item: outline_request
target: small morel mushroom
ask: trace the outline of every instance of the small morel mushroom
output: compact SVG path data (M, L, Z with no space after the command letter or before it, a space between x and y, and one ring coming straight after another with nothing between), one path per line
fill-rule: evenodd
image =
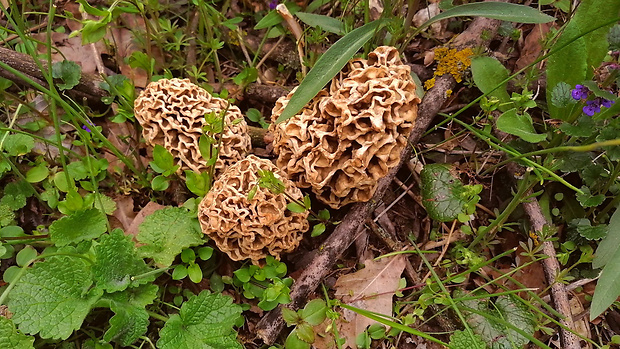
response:
M278 157L277 164L299 188L311 188L320 200L336 209L349 203L369 201L375 191L378 180L383 177L398 164L401 152L406 145L407 138L413 128L420 100L416 94L416 86L410 74L410 68L401 62L396 48L383 46L370 53L367 60L359 59L351 60L339 76L333 79L328 89L323 90L297 115L279 124L274 123L287 105L294 91L278 100L273 110L270 129L274 135L273 148Z
M204 171L207 167L207 160L202 157L199 148L199 141L206 123L205 115L212 113L219 117L221 113L225 110L221 143L219 150L219 159L215 165L215 169L220 172L227 166L245 157L251 148L251 142L246 121L237 106L229 105L226 111L228 102L220 98L212 97L207 91L185 79L162 79L151 83L143 90L135 101L134 106L135 115L143 129L143 136L147 144L153 146L158 144L168 149L174 157L180 167L179 171L181 175L183 170Z
M299 244L309 226L307 219L308 213L296 213L289 211L286 207L290 199L303 200L302 192L270 161L249 154L246 158L226 168L200 203L198 209L198 216L203 232L213 240L221 251L226 253L234 260L251 259L254 264L269 255L279 258L281 253L293 251ZM277 194L265 188L258 186L259 170L270 171L286 185L284 193ZM249 194L255 190L253 197L249 198Z

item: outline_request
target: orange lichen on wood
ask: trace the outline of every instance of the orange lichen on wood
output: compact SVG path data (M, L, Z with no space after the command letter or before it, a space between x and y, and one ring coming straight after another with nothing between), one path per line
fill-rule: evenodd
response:
M274 135L273 148L278 157L277 163L300 188L312 188L318 199L334 208L338 208L349 203L368 201L375 192L377 181L398 164L401 151L406 145L407 137L413 128L420 100L416 94L416 86L411 76L409 67L401 62L396 48L383 46L370 53L367 60L353 59L338 76L333 79L328 89L322 90L299 114L280 124L274 123L288 103L294 91L278 100L273 110L271 130Z
M463 74L471 65L471 57L474 53L469 47L459 51L453 48L440 47L434 50L434 58L437 63L437 67L434 73L434 77L428 80L424 84L426 89L431 89L434 85L436 77L448 74L453 76L457 83L462 81Z
M298 213L292 212L285 207L290 199L303 200L303 194L290 180L286 179L286 175L270 161L251 155L225 169L198 206L198 216L203 232L210 237L221 251L227 253L232 260L250 259L256 264L268 255L279 258L281 253L293 251L299 244L309 226L307 219L308 212ZM284 193L277 194L265 188L258 186L259 170L271 171L280 180L284 183L285 189ZM249 199L249 194L255 190L254 196Z

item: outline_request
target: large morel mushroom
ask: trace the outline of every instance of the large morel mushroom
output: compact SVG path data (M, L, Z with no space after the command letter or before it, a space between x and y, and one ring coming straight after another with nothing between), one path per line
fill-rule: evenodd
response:
M416 94L416 85L411 76L409 67L401 62L398 52L394 47L383 46L370 53L367 60L361 59L351 60L342 72L333 79L328 89L323 90L297 115L279 124L274 123L288 103L294 91L279 99L274 108L270 130L274 133L273 149L278 156L277 165L301 188L311 188L319 199L333 208L338 208L349 203L369 201L375 191L378 180L383 177L398 164L401 152L414 125L420 100Z
M251 142L246 121L237 106L229 105L227 110L227 102L220 98L212 97L207 91L185 79L163 79L151 83L143 90L135 101L134 106L135 115L143 129L142 134L147 144L153 146L158 144L169 150L180 167L180 175L184 170L203 171L207 168L207 160L202 157L199 150L199 141L206 123L205 115L214 113L218 116L225 110L223 131L221 135L212 135L221 138L221 145L219 149L219 159L215 165L215 169L219 172L229 165L245 157L251 148Z
M200 203L198 209L198 216L203 232L213 240L221 251L227 253L232 260L250 259L256 264L268 255L278 258L282 252L292 252L299 244L309 226L307 219L308 213L295 213L287 210L286 206L290 199L286 197L303 200L302 192L270 161L249 154L246 158L226 168ZM268 189L258 186L259 170L269 170L284 183L286 195L274 193ZM252 190L257 190L252 198L247 198Z

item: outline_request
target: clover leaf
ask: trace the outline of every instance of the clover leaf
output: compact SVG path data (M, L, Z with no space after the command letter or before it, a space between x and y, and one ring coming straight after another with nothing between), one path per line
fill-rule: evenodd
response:
M149 316L145 307L153 302L157 295L158 290L158 286L153 284L149 284L134 288L127 289L124 291L105 295L102 299L103 302L108 302L108 306L115 314L109 321L111 325L102 338L107 342L114 341L123 346L128 346L135 342L138 338L146 333L149 322Z
M236 339L236 333L232 328L241 313L241 307L233 303L232 298L219 294L213 294L207 291L203 291L198 295L191 298L183 304L179 314L172 315L160 332L160 338L156 345L160 349L212 349L221 348L234 349L243 347Z
M0 316L0 348L27 349L35 348L33 347L34 338L25 335L18 332L17 331L12 321L4 317Z
M132 280L133 277L150 271L143 259L138 256L131 238L125 235L120 229L116 229L109 235L103 235L100 239L100 244L95 246L96 260L93 270L94 278L98 286L108 292L114 292L121 291L132 285L136 286L145 283L155 281L155 276L146 277Z
M86 210L81 210L57 220L51 224L49 228L50 234L50 239L59 247L79 242L84 240L88 240L97 238L107 230L105 214L97 209L88 209Z
M145 245L139 248L140 256L151 258L158 264L166 267L171 265L175 258L182 250L191 246L199 245L203 243L203 235L200 230L199 225L196 218L191 217L188 211L184 208L168 207L157 211L147 217L139 227L138 241Z
M34 264L17 283L9 295L8 304L9 309L14 315L12 319L18 325L20 330L26 333L33 334L39 333L41 338L67 339L73 331L80 328L84 319L93 305L101 296L103 292L99 289L89 289L93 283L90 265L85 259L72 256L61 255L51 257L44 261Z

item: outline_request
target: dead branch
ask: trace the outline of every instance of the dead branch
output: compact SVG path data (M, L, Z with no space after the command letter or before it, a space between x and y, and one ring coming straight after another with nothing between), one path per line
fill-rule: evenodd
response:
M404 162L408 160L412 151L412 145L401 153L401 162L380 181L373 197L369 202L355 204L328 238L320 247L315 257L294 284L291 293L292 302L287 307L293 309L298 309L304 304L309 294L314 291L342 254L352 243L359 228L381 202L381 199ZM456 83L452 76L445 75L436 79L434 87L427 92L422 101L414 129L408 139L410 145L416 144L446 101L446 91L454 88ZM465 47L476 47L488 44L481 39L483 31L489 34L485 37L492 38L499 27L500 21L484 18L476 18L466 31L461 34L455 41L456 48L461 49ZM272 344L284 327L284 321L281 316L281 306L270 312L261 319L255 329L258 337L268 344Z

